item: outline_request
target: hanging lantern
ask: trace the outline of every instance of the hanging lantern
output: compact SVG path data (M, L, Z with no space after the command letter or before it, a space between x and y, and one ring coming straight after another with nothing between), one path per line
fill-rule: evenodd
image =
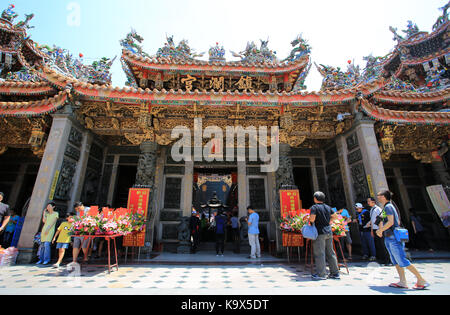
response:
M33 147L40 147L43 143L45 135L45 132L40 128L33 128L28 144L29 144Z

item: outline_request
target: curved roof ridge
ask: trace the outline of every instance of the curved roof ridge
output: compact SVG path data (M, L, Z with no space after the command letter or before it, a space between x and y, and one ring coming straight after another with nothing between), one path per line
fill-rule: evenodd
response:
M360 108L361 106L362 111L374 120L381 121L393 124L427 124L450 125L450 112L429 112L419 111L415 112L394 110L387 109L377 106L373 104L369 101L365 99L361 99Z

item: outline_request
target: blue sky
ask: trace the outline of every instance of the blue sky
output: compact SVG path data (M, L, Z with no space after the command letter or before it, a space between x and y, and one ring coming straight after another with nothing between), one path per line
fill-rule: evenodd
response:
M393 34L388 30L391 25L400 31L406 29L407 21L412 20L419 26L420 30L430 32L433 25L441 14L440 8L446 4L446 0L380 0L376 1L356 0L329 1L241 0L173 0L169 1L133 0L124 1L110 0L42 0L38 1L22 0L11 1L16 7L15 11L21 15L16 21L22 20L25 13L34 13L35 17L30 23L36 28L29 31L32 39L40 44L57 45L70 50L75 56L83 52L85 63L91 62L104 56L111 58L118 57L112 69L114 86L123 86L125 81L119 60L121 52L119 40L125 37L132 27L144 38L144 50L151 55L155 54L158 48L164 45L166 34L174 36L175 44L183 39L187 39L192 49L198 52L206 52L217 42L227 50L225 57L229 60L235 60L229 51L243 51L248 40L259 44L259 40L269 38L269 48L277 52L279 58L284 59L291 50L290 42L300 33L307 39L312 47L312 58L316 63L337 66L346 69L347 60L353 60L364 69L365 63L362 58L370 54L384 56L394 48ZM308 90L319 90L321 85L321 75L313 68L307 80ZM4 0L2 9L8 5Z

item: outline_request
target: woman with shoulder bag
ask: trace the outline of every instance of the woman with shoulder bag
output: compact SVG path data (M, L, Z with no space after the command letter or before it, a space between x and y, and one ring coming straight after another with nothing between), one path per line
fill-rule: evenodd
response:
M394 234L394 230L399 227L399 219L395 207L391 204L392 192L386 190L377 194L378 200L384 207L383 211L385 215L382 222L379 223L379 228L376 232L379 237L384 236L385 245L393 265L395 266L401 282L396 283L392 283L388 286L403 289L408 289L404 268L406 268L416 276L417 282L413 288L416 290L424 290L430 286L417 270L406 257L406 254L404 248L403 243L396 238Z

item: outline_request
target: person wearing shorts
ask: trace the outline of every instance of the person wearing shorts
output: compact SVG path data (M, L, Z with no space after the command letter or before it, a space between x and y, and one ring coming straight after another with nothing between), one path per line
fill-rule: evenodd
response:
M73 242L73 263L77 263L78 256L81 248L83 251L84 256L83 263L86 263L88 260L88 251L90 240L90 238L78 237L74 237ZM76 202L74 205L74 210L76 211L76 215L79 217L83 216L84 214L90 210L90 208L89 207L85 207L82 202Z
M388 286L401 289L408 289L405 273L405 268L411 272L418 279L413 289L418 290L424 290L430 286L411 262L407 259L403 244L402 242L397 240L394 235L394 229L399 226L399 219L395 208L391 202L392 194L391 192L386 190L381 192L377 195L379 202L384 205L384 210L385 216L382 222L376 222L379 228L376 232L379 237L384 236L385 245L391 260L396 269L400 279L400 281L396 283L392 283Z
M54 268L58 268L62 262L63 259L65 254L66 249L68 249L71 242L71 233L72 221L74 213L68 213L66 217L66 221L60 224L54 237L52 241L53 244L57 238L57 244L56 249L58 249L59 257L57 262L53 266Z

